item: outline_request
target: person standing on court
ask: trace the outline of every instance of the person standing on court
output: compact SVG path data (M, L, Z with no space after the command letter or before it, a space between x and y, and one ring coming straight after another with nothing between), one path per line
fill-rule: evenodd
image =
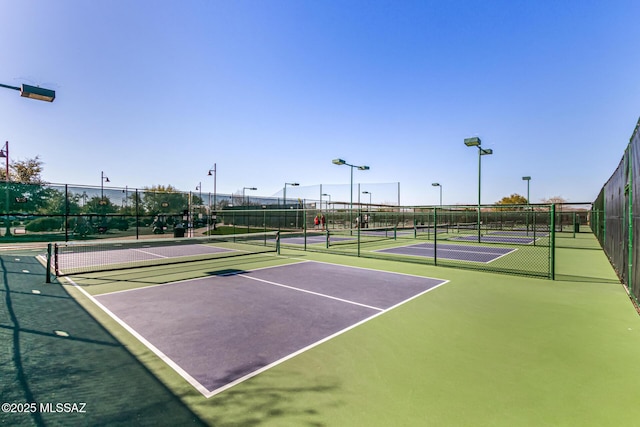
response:
M321 223L322 231L324 231L326 222L326 219L324 214L322 214L321 217Z
M319 225L319 218L317 214L314 219L314 229L317 229Z

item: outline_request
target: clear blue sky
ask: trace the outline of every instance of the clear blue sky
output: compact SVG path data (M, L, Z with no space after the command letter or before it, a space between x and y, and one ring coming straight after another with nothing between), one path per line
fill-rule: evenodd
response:
M333 157L370 166L369 172L355 172L355 183L401 182L401 204L438 204L439 192L431 183L442 182L444 204L477 203L478 151L462 144L465 137L478 136L495 155L483 157L482 178L483 203L493 203L512 193L527 194L523 175L531 175L531 202L558 195L573 202L592 201L619 163L640 113L640 23L639 1L433 1L189 0L185 1L63 0L0 0L0 83L18 86L23 82L57 90L53 104L20 98L16 92L0 88L0 141L10 141L12 160L39 157L44 163L44 181L99 186L102 170L116 187L173 186L189 192L201 181L205 190L213 191L213 181L206 173L216 162L218 193L233 193L255 185L259 190L250 194L268 196L281 192L285 181L303 184L349 184L349 168L332 165ZM287 196L297 197L303 189L287 188Z

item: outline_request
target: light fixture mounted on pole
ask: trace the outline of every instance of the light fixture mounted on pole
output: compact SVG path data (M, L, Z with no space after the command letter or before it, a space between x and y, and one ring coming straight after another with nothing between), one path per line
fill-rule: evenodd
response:
M0 82L0 87L19 91L22 97L51 102L55 99L55 91L30 85L23 84L19 87L2 84ZM8 140L5 144L4 153L6 160L6 187L5 191L6 205L6 219L5 217L6 231L5 236L10 236L9 213L9 190L8 186L9 180L9 157Z
M243 194L242 203L245 204L245 190L250 190L254 191L258 189L255 187L243 187Z
M290 183L285 182L283 190L283 204L286 208L286 190L287 186L299 186L300 184L296 182Z
M530 203L530 195L529 191L530 187L530 183L531 177L529 176L525 176L521 179L527 181L527 205L531 204Z
M0 84L0 87L20 91L22 97L34 99L48 102L52 102L55 98L55 91L47 89L29 85L23 84L19 87L11 86L10 85Z
M351 169L350 192L350 229L353 225L352 211L353 209L353 169L356 168L359 170L370 170L369 166L359 166L347 163L345 160L339 158L334 160L333 158L332 163L336 165L348 165Z
M368 194L369 196L369 212L371 212L372 198L372 193L368 191L362 191L362 194Z
M326 196L330 199L329 200L327 203L327 211L329 208L330 203L331 205L331 195L327 193L322 193L321 196Z
M215 162L213 166L208 172L208 176L214 176L214 183L213 202L213 206L211 209L211 199L210 202L210 210L211 220L213 223L213 229L216 230L217 214L216 210L217 194L216 184L217 176L217 166Z
M493 149L485 149L481 148L481 141L479 137L465 138L464 141L465 145L469 147L477 147L479 151L478 160L478 201L477 216L478 238L478 242L482 241L481 240L481 225L480 227L481 219L481 157L484 155L489 155L493 154Z
M439 202L440 207L442 210L442 185L439 183L432 183L432 186L437 187L439 187L439 191L440 195Z
M110 181L108 177L106 176L105 175L103 171L101 171L101 197L100 204L105 204L104 199L104 182L105 182L109 183Z

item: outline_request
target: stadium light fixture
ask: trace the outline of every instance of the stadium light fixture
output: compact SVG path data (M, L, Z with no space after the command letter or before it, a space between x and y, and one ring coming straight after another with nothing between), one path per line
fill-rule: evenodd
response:
M478 199L477 216L478 238L478 244L481 240L481 229L480 225L481 221L481 159L483 155L489 155L493 154L493 149L483 149L481 146L481 141L479 137L473 137L464 139L464 144L469 147L478 147Z
M471 137L473 138L468 138L464 139L464 142L466 146L479 146L481 145L481 141L480 138L476 137Z
M47 89L29 85L23 84L19 87L11 86L10 85L0 84L0 87L20 91L22 97L34 99L48 102L52 102L55 98L55 91Z

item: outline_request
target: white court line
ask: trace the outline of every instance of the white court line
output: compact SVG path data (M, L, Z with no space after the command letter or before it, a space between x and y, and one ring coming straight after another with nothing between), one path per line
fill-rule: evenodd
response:
M209 392L205 397L209 398L245 381L259 374L307 351L328 341L365 323L381 315L429 292L449 282L449 280L445 280L440 283L393 306L383 310L348 327L324 338L282 358L267 365L217 389ZM344 266L340 264L326 263L326 264L342 266L349 268L349 266ZM422 276L414 276L416 277L427 278ZM373 271L382 271L376 270L370 269Z
M505 253L501 254L491 252L481 251L463 250L444 248L442 248L437 251L438 253L447 252L455 252L475 254L490 255L492 256L499 255L488 261L471 260L462 258L455 258L441 257L447 260L454 261L459 261L479 263L488 264L492 262L516 251L518 248L514 248ZM429 247L419 246L424 244L419 242L419 244L415 244L391 248L379 249L372 252L380 252L395 255L421 256L425 258L434 258L434 256L429 256L397 253L392 252L393 249L407 249L417 251L428 250L433 249L433 244Z
M379 311L373 315L343 329L339 331L269 364L214 390L210 391L186 371L138 332L81 287L68 277L64 278L71 283L71 284L135 338L169 366L207 399L245 381L261 373L286 361L369 321L412 300L417 298L449 282L449 280L436 279L442 282L392 306L386 309L378 309L369 307ZM374 271L379 271L391 274L396 274L405 275L427 279L434 279L429 277L419 276L415 276L410 274L398 273L360 267L355 267L331 263L319 262L324 264L335 265L347 268L356 268ZM279 265L265 268L272 268L285 266L290 264ZM242 275L240 276L250 278L251 277ZM196 280L198 279L192 279L186 281ZM317 262L304 260L308 262Z
M205 280L212 278L219 277L227 277L237 275L243 275L244 271L234 272L217 275L215 275L200 277L165 283L153 284L146 286L109 292L95 295L98 296L109 295L113 294L129 292L140 291L146 289L150 289L158 287L181 284L190 282L194 281ZM271 266L261 267L253 269L247 272L259 271L261 270L280 267L288 265L300 264L306 262L313 262L309 260L303 260L297 259L298 262L292 263L282 264Z
M159 254L156 254L151 252L145 251L141 249L132 248L131 250L135 252L138 252L153 256L157 257L158 258L168 258L168 256L164 256Z
M242 277L261 282L285 288L296 291L310 294L334 300L375 310L379 311L383 311L384 309L352 301L336 297L303 289L266 280L246 275L243 275Z
M112 312L95 298L83 289L71 279L67 277L66 279L77 289L82 293L98 307L101 309L116 322L169 366L191 385L202 394L206 396L211 392L170 358L138 332Z

